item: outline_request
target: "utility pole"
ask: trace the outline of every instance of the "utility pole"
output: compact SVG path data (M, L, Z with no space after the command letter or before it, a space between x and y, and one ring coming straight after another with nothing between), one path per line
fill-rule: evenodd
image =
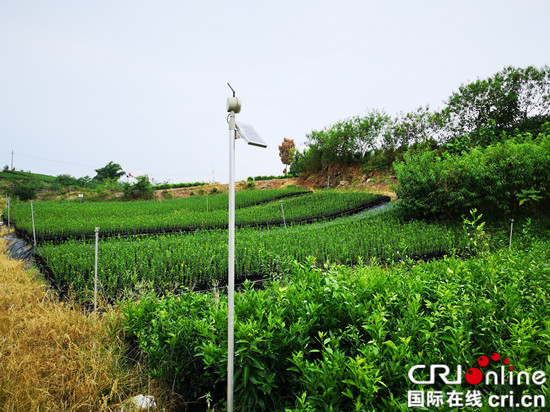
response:
M12 172L14 170L13 161L14 157L14 153L12 149L11 158L11 168Z

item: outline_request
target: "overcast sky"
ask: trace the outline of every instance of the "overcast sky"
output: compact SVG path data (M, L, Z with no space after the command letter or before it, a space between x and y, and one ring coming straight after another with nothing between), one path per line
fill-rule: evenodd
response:
M15 151L15 169L55 175L95 176L94 170L113 160L129 172L145 172L162 182L217 181L223 183L228 179L228 141L226 103L229 81L243 102L237 121L253 124L268 145L267 150L236 142L236 178L282 173L277 147L285 137L294 139L301 149L308 133L375 108L391 114L410 111L425 104L434 109L442 107L446 98L462 84L488 77L508 65L541 67L550 63L550 0L374 1L297 1L175 1L98 0L90 1L0 0L0 167L11 164L11 150Z

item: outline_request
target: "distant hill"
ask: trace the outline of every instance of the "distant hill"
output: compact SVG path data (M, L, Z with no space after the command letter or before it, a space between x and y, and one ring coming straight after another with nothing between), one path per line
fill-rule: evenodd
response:
M48 183L53 183L57 177L48 175L20 171L10 170L4 170L0 172L0 180L12 182L23 181L41 183L39 182Z

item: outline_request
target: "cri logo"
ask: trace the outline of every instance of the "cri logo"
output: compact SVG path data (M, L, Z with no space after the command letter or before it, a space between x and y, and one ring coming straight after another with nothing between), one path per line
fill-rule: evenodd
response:
M544 384L546 380L545 371L537 371L531 374L527 372L520 372L515 375L513 371L514 367L510 365L510 360L506 358L502 360L503 365L501 365L498 372L492 371L488 371L484 374L480 368L486 368L491 363L488 356L482 355L477 360L478 367L469 368L464 375L465 381L472 385L477 385L481 383L485 376L485 384L490 385L497 385L508 384L513 385L528 384L532 383L538 385ZM414 375L417 370L425 369L427 365L414 365L408 372L409 379L413 384L430 385L435 383L437 376L444 384L451 385L458 385L462 384L462 365L456 366L456 380L451 380L447 378L450 373L450 369L447 365L441 364L430 365L429 380L422 380L416 379ZM495 363L501 361L501 355L498 353L493 353L490 358ZM505 372L507 367L508 373Z
M482 371L478 368L473 368L467 369L465 376L466 381L472 385L476 385L480 383L483 379L483 375ZM484 368L489 365L489 358L483 355L478 358L477 362L480 367ZM500 360L500 353L494 353L490 356L492 361L497 362ZM509 365L510 362L508 358L505 358L503 361L504 365ZM509 370L511 371L513 370L513 366L508 366Z

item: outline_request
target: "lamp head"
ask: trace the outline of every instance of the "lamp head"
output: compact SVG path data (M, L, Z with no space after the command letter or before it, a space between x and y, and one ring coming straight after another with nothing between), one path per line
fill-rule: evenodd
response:
M227 112L230 112L239 113L241 109L241 99L237 97L231 97L227 98Z

